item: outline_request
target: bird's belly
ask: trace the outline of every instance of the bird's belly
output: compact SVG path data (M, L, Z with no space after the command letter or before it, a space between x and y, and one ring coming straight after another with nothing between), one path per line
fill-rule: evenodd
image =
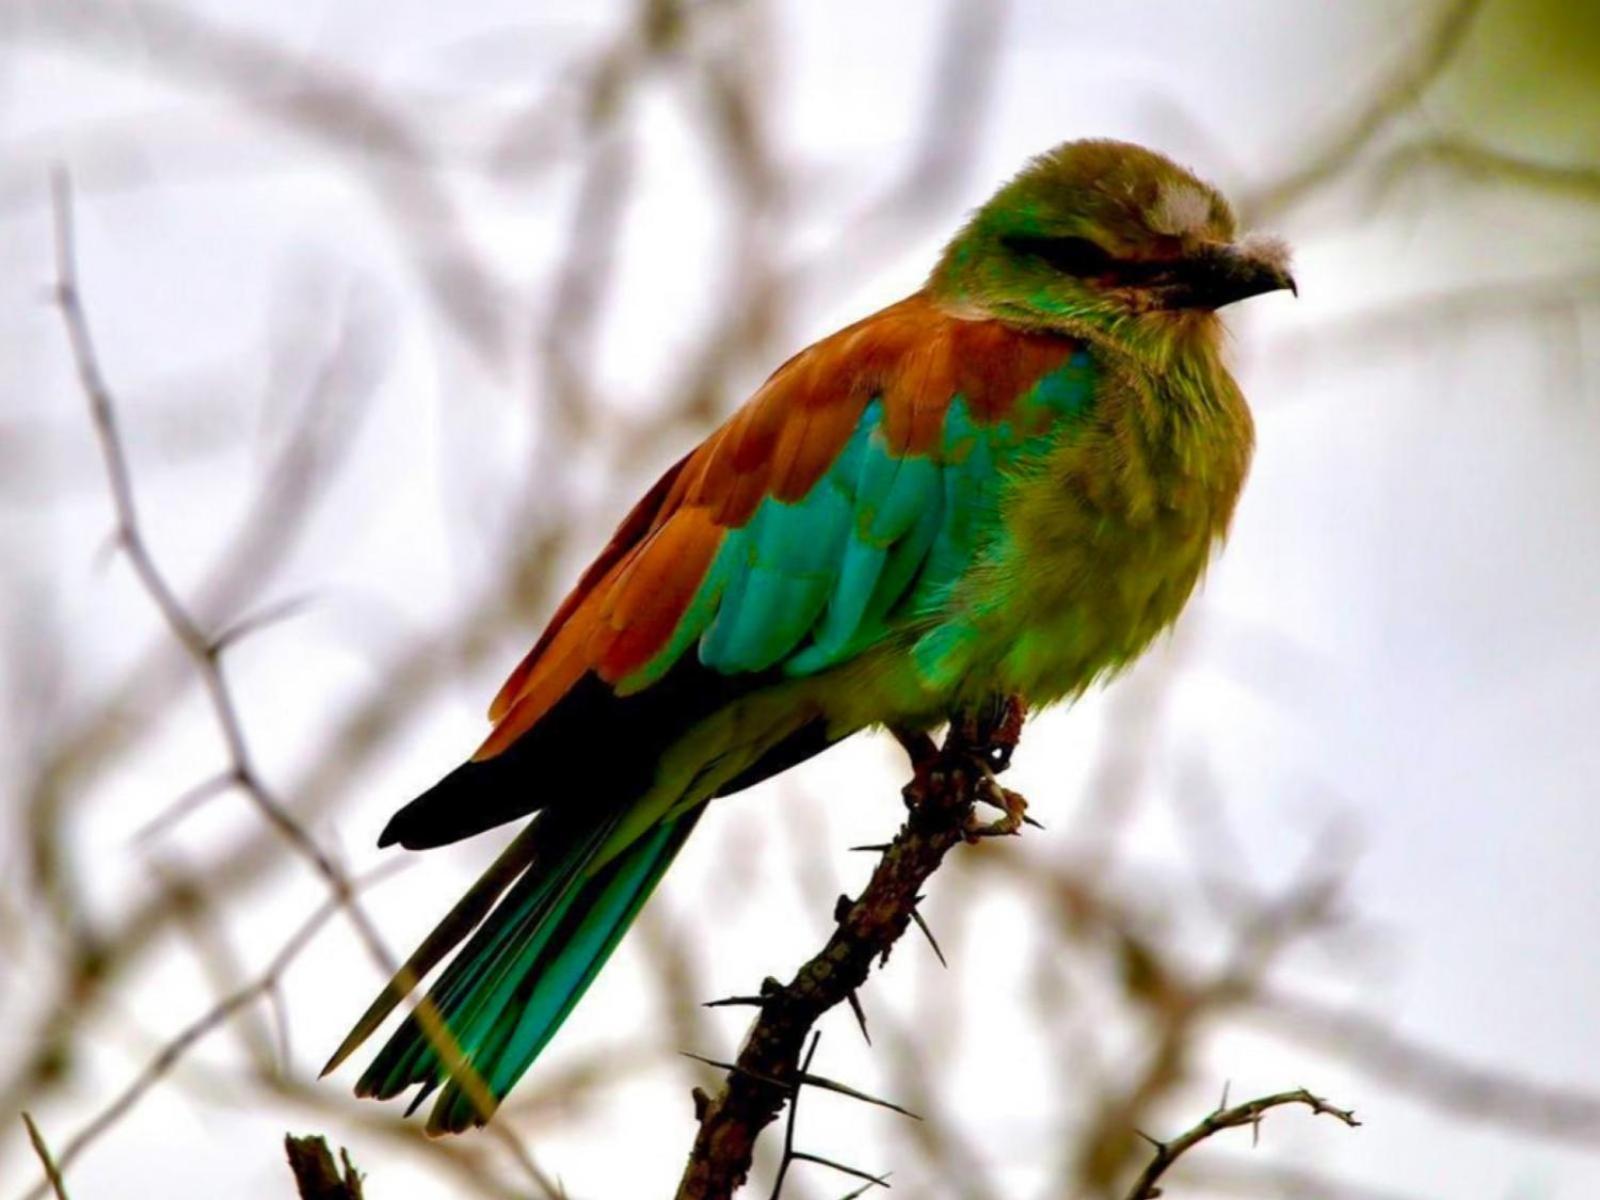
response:
M1015 622L995 667L995 681L988 690L1019 693L1040 705L1080 693L1099 678L1131 663L1157 635L1172 625L1192 591L1203 566L1205 552L1178 554L1151 545L1140 551L1130 546L1125 556L1094 563L1091 571L1068 581L1050 580L1045 571L1019 595Z
M1213 528L1204 513L1168 510L1142 525L1115 526L1049 551L1017 555L1013 563L1001 564L986 585L989 595L961 618L972 630L964 663L946 675L956 705L993 693L1020 694L1037 706L1080 694L1095 681L1126 666L1178 616L1202 572L1213 541Z

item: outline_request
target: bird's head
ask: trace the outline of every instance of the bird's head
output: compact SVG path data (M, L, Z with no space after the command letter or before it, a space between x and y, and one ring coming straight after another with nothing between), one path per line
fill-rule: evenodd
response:
M1258 234L1240 239L1231 207L1215 189L1160 154L1132 144L1107 140L1067 142L1035 159L976 212L947 247L928 283L933 295L953 309L1039 327L1152 333L1211 326L1209 315L1222 306L1263 292L1295 288L1284 242Z

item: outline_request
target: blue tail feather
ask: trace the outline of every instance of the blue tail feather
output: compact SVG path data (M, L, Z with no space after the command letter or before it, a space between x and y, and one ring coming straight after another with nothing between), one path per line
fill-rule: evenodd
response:
M502 900L428 994L446 1026L495 1103L499 1102L537 1057L600 970L695 826L703 809L699 808L652 828L599 870L589 869L612 824L576 833L569 846L521 879ZM457 1132L487 1120L468 1089L452 1078L413 1015L402 1024L357 1083L357 1093L388 1098L420 1083L418 1102L443 1085L427 1125L431 1133Z

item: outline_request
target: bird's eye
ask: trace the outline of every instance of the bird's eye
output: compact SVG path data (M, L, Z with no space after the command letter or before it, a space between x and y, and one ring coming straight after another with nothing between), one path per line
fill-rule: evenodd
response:
M1007 247L1016 252L1041 258L1057 271L1074 276L1089 276L1103 273L1111 267L1113 259L1110 253L1091 239L1077 236L1010 235L1002 239Z

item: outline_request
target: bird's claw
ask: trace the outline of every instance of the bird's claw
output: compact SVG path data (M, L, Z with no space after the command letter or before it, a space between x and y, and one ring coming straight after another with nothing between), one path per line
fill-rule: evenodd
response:
M1021 794L1001 786L991 771L985 770L976 798L978 802L999 810L1002 814L998 819L983 823L970 816L963 835L970 844L989 837L1014 836L1019 835L1023 825L1030 822L1026 815L1027 801Z
M906 729L891 729L911 759L914 776L902 791L907 807L914 811L943 798L963 797L999 810L1001 817L984 823L969 815L962 835L971 843L983 838L1017 835L1024 824L1037 824L1026 817L1027 802L1020 794L1001 787L996 777L1008 767L1028 709L1020 696L997 695L986 703L975 706L952 719L950 733L941 750L926 732Z

